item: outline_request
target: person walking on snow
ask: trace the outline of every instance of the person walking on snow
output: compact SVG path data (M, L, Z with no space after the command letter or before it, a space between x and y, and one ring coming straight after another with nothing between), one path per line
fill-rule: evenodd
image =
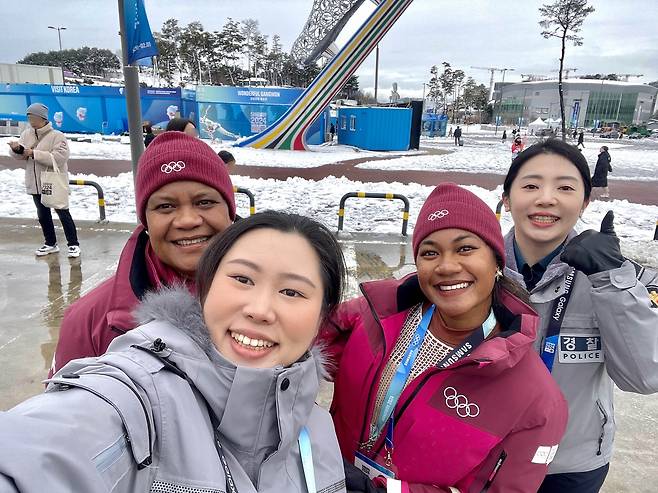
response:
M67 163L70 153L65 135L58 130L54 129L48 119L48 107L41 103L34 103L27 108L28 126L21 135L18 141L12 141L8 143L11 149L10 156L16 159L26 161L25 174L25 180L26 192L32 196L44 237L44 244L35 251L36 256L44 256L59 252L51 210L41 203L41 172L53 170L53 160L62 173L67 176ZM68 245L68 257L79 257L81 252L77 235L76 227L68 208L55 210L62 224Z
M512 159L514 159L519 153L523 151L524 147L524 146L520 133L517 133L517 134L513 142L511 149L512 155Z
M462 135L462 130L459 125L458 125L454 132L453 136L454 136L455 145L458 146Z
M507 135L506 130L503 130L502 139L502 143L505 143L507 139Z
M609 172L612 172L611 161L608 146L601 146L594 173L592 177L592 194L594 199L608 199L609 197L608 181L607 176Z
M582 148L580 147L585 148L584 143L584 131L583 133L582 129L578 135L578 138L577 147Z

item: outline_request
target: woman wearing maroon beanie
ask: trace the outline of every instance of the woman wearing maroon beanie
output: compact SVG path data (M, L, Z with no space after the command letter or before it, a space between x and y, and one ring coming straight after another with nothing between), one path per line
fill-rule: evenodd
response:
M355 492L536 492L558 447L567 422L567 404L533 348L538 317L530 307L525 292L501 274L505 265L504 244L498 221L490 208L474 194L450 182L437 186L422 206L413 234L413 248L417 271L403 278L362 283L363 296L344 303L320 333L337 363L332 414L345 464L348 491Z
M141 224L133 233L122 251L116 272L113 276L70 306L64 314L51 374L73 359L103 354L113 339L136 326L132 312L143 296L150 290L182 283L192 290L198 262L211 239L230 225L235 217L235 205L232 184L225 165L218 156L207 144L182 132L164 132L154 139L140 159L135 183L136 199L136 213Z

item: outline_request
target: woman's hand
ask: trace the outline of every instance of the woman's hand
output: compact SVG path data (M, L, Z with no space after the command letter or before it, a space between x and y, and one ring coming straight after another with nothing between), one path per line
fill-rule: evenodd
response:
M625 260L620 251L619 240L614 231L614 211L608 211L601 224L600 231L588 230L583 232L569 242L566 246L560 257L564 262L587 275L619 268Z

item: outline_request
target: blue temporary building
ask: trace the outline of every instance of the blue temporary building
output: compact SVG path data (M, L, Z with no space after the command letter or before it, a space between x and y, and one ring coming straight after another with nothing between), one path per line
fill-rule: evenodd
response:
M412 108L382 107L353 107L343 106L338 108L337 125L338 144L351 145L363 149L381 151L401 151L409 149L412 126Z
M123 87L106 86L55 85L43 84L0 84L0 120L25 121L25 110L32 103L39 102L48 106L50 119L54 127L66 132L117 134L128 131L128 121ZM155 124L166 124L170 118L180 113L181 103L181 90L177 88L140 88L142 119Z

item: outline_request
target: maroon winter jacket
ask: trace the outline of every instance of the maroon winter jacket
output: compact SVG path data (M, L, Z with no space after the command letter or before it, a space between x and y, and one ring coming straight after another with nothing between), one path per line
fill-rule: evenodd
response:
M565 430L568 412L566 401L532 346L539 317L531 308L507 291L501 291L501 305L494 310L502 332L483 343L469 355L443 370L435 368L428 369L411 382L402 393L395 409L393 467L402 483L402 491L413 493L460 491L480 493L502 456L507 454L488 491L494 493L537 492ZM332 322L323 327L321 334L337 364L332 412L340 446L345 459L352 462L357 450L383 464L383 433L370 450L360 445L367 441L381 375L410 309L424 300L415 272L401 280L388 280L365 283L360 286L364 296L342 304Z
M71 305L65 312L61 326L59 339L49 376L73 359L103 355L112 340L136 326L132 312L145 292L150 288L145 260L145 250L149 237L140 225L132 234L121 253L117 269L115 274Z

